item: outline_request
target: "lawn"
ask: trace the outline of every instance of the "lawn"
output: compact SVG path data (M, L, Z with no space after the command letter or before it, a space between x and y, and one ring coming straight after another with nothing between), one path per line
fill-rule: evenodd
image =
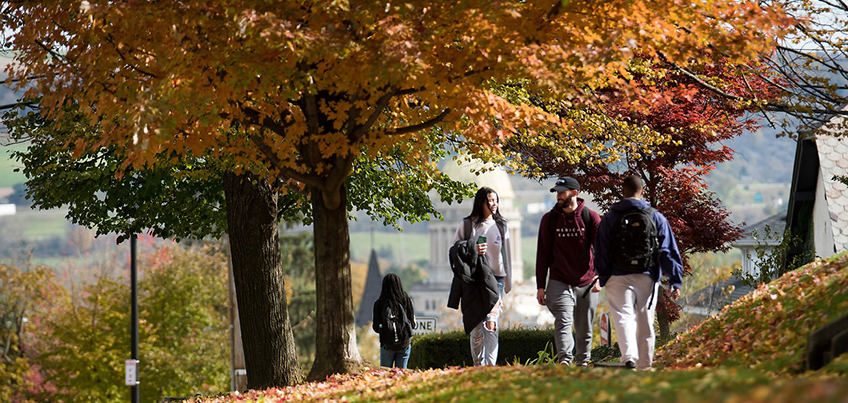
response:
M659 349L655 372L634 372L605 367L573 368L553 364L419 370L370 369L357 374L336 376L324 381L289 387L195 399L205 403L311 401L375 402L380 401L418 402L448 401L453 402L707 402L848 402L848 355L843 355L818 372L804 372L804 352L808 333L848 312L848 254L842 254L827 260L814 262L759 288Z
M61 208L46 210L31 210L26 207L18 207L16 215L0 217L0 222L3 222L4 228L16 231L14 238L10 236L5 239L17 239L21 238L30 240L39 239L44 239L52 237L63 237L67 235L70 224L65 217L67 213L67 208Z

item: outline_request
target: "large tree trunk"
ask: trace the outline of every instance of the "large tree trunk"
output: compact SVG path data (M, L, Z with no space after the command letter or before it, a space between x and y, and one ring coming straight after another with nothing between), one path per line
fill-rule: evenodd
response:
M664 310L657 312L657 319L659 331L659 340L663 343L667 342L669 338L670 334L670 325L669 321L668 316Z
M362 362L356 340L354 317L355 313L351 288L350 249L345 190L343 186L339 189L341 202L335 210L327 208L321 191L313 188L311 192L314 224L314 248L316 272L317 325L316 330L316 351L315 360L308 376L308 380L323 380L330 374L355 372L361 368Z
M227 207L227 219L234 278L238 306L249 389L262 389L296 384L302 380L302 374L298 364L286 300L277 231L277 194L263 181L255 177L228 173L223 177Z
M669 315L668 306L676 303L671 298L666 295L665 288L660 287L656 296L657 301L655 303L657 304L656 311L656 320L659 332L658 336L659 342L664 344L668 341L670 334L670 325L671 321Z

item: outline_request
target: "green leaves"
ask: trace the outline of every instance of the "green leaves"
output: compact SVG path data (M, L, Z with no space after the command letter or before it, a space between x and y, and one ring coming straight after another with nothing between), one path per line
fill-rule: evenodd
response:
M228 322L226 305L227 285L227 261L219 246L207 245L185 250L172 244L141 256L139 263L139 336L141 396L143 401L160 401L163 396L192 396L196 393L216 394L227 390L229 378ZM129 342L130 316L128 280L119 277L99 276L89 283L77 284L72 298L57 299L55 309L38 328L38 349L41 353L36 360L47 379L57 388L56 395L49 396L42 401L80 401L119 402L128 400L129 388L123 384L124 360L130 358Z

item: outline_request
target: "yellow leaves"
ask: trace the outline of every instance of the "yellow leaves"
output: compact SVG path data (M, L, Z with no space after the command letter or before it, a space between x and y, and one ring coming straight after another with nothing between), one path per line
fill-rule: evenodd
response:
M320 111L325 115L327 120L331 123L334 130L336 131L340 131L347 121L347 114L351 108L351 104L345 100L337 101L327 101L322 99L319 104Z

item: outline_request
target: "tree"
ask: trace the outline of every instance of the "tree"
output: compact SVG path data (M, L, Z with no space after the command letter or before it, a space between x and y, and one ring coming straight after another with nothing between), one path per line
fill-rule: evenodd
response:
M515 138L516 146L548 176L572 175L581 182L581 188L592 195L602 209L607 209L624 196L620 193L622 180L629 174L638 174L645 183L644 198L667 216L681 251L685 272L691 271L686 258L693 253L728 250L731 242L742 235L741 227L729 221L729 213L708 189L704 178L719 163L732 159L734 151L720 142L740 135L744 130L756 127L757 121L748 112L750 105L736 103L711 91L699 88L694 80L662 61L645 58L635 60L627 74L634 80L642 83L643 96L636 99L619 97L614 88L600 89L599 94L604 100L602 114L594 118L602 124L588 132L587 141L616 144L608 146L623 154L611 163L605 160L606 155L589 155L572 162L559 158L559 150L548 150L547 140ZM735 74L736 67L723 62L690 68L715 83L720 83L725 92L734 93L756 90L764 101L777 95L767 81L747 79ZM670 299L665 289L659 305L658 316L662 338L668 337L670 323L679 318L680 307ZM656 143L647 151L638 139L648 133L647 137L666 139ZM553 132L551 137L569 139L574 135ZM628 137L636 145L628 145ZM563 109L562 114L575 112Z
M317 337L321 340L309 378L318 380L331 373L355 370L361 361L356 344L351 293L346 206L352 196L345 184L357 160L402 155L402 163L436 175L429 156L446 142L491 161L500 153L499 143L511 133L563 123L558 117L532 107L511 104L488 90L490 80L507 76L531 80L538 89L588 99L586 89L615 85L625 92L634 87L615 73L624 66L634 45L663 49L667 58L686 66L708 36L716 48L735 60L745 60L766 47L783 17L779 9L761 9L754 2L700 3L547 1L459 2L442 1L394 3L307 2L284 4L234 0L210 4L206 2L158 3L28 2L11 5L8 24L16 33L11 41L20 54L9 72L21 88L33 84L28 95L40 97L40 109L49 119L60 116L68 100L74 99L88 119L102 128L94 142L70 141L65 146L79 155L95 147L112 146L121 157L120 169L141 169L188 156L226 161L230 172L229 196L246 183L267 184L257 196L270 201L269 192L308 194L314 233L317 299ZM265 265L254 278L246 265L235 271L237 294L253 299L263 280L274 276ZM292 380L265 376L250 387L276 386ZM246 313L270 322L281 318L258 311ZM230 215L231 227L247 217ZM245 350L269 348L247 344ZM435 142L426 133L441 133ZM437 125L445 131L424 131ZM260 309L248 302L242 308Z
M227 261L219 245L203 245L188 249L169 244L139 258L139 359L143 363L140 389L142 401L161 401L164 396L187 397L196 393L217 394L229 390L228 314L226 310L227 276ZM100 275L93 282L82 284L72 293L65 292L52 315L43 319L38 329L41 335L36 361L49 381L58 388L57 395L47 400L115 402L127 401L130 391L122 382L125 359L129 356L129 327L130 317L128 275L124 266L118 276Z
M770 68L766 75L761 69L750 69L744 64L736 65L740 74L770 83L770 92L782 92L782 97L766 100L754 89L730 93L712 84L697 72L673 63L674 68L693 79L701 86L731 100L758 103L772 125L784 127L784 133L793 136L814 134L826 130L832 135L840 135L846 131L848 120L834 118L848 115L845 107L848 103L848 42L844 41L848 22L848 4L843 1L775 0L762 2L763 7L780 6L792 19L792 24L788 26L784 40L777 42L775 48L767 48L760 56L762 63Z
M23 403L39 401L33 398L33 392L44 392L48 387L39 381L37 368L33 368L33 359L36 353L32 345L30 334L39 334L31 327L37 324L49 310L50 303L64 291L49 268L41 267L23 271L15 267L0 264L0 400L6 402Z
M73 136L82 137L97 132L98 128L88 124L84 117L70 109L62 118L71 124L48 120L37 114L11 110L4 117L13 139L29 142L26 151L14 153L28 179L28 195L40 209L68 206L68 218L74 223L94 228L99 235L114 233L125 234L147 232L160 237L194 238L220 235L228 226L253 229L253 223L237 219L229 225L224 214L228 210L223 187L222 168L202 159L191 159L169 166L161 164L149 169L127 171L120 180L115 177L120 158L110 147L102 147L75 158L60 145ZM349 186L357 191L348 208L367 209L371 217L393 226L400 219L415 222L431 214L438 216L429 200L428 191L435 190L447 201L460 199L469 189L441 175L424 175L413 167L385 157L368 163L357 163L354 176L348 181ZM261 349L248 349L248 357L259 357L252 372L254 382L276 376L295 381L300 377L299 368L288 361L298 358L290 338L283 331L271 331L274 342L286 346L272 355ZM264 236L243 237L233 246L240 251L247 243L251 253L234 253L233 265L237 269L243 267L255 268L257 264L274 278L282 278L287 265L278 268L274 243L267 240L277 229L268 229ZM292 220L309 220L309 212L297 193L290 193L271 205L265 216L282 217ZM248 182L248 191L231 191L229 200L246 201L248 208L261 208L266 199L252 196L262 191L262 182ZM279 301L287 299L280 281L260 282L262 295L278 295ZM288 317L287 304L265 304L268 317ZM290 373L261 376L277 367L267 362L268 358L280 360ZM307 294L296 298L303 302L304 296L314 304L314 285L307 291L298 284L296 289ZM252 259L261 255L250 244L264 248L267 258ZM280 319L277 326L287 326L289 321ZM314 333L300 334L298 341L311 334L314 343ZM241 212L248 217L256 217L252 212ZM250 334L265 334L254 328ZM276 226L276 219L265 225ZM314 320L314 308L309 318ZM392 150L389 156L400 153ZM313 352L313 345L305 349ZM262 346L262 341L251 344ZM314 358L314 352L306 355Z

